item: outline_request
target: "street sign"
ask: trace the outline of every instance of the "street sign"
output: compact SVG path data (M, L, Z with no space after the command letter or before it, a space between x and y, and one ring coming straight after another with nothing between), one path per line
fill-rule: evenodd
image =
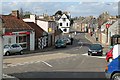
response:
M111 24L106 24L106 28L109 28Z

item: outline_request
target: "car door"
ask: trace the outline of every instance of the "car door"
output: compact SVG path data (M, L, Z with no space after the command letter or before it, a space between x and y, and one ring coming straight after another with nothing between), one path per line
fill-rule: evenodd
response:
M21 46L17 44L16 45L16 52L20 52L21 50Z
M17 52L17 49L16 44L12 44L14 45L11 45L11 53L13 53Z

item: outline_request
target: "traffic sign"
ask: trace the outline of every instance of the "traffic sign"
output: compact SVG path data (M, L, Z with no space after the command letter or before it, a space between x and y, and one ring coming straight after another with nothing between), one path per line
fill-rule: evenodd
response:
M106 28L109 28L111 24L106 24Z

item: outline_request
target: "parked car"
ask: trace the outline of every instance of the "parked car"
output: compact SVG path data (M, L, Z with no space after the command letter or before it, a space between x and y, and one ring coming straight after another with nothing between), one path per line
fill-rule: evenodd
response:
M120 80L120 54L118 57L112 60L112 62L110 62L107 66L105 70L106 78L110 80Z
M4 55L8 56L9 55L17 53L22 54L23 54L23 48L18 44L11 44L9 45L10 44L4 46Z
M107 62L111 62L113 60L113 56L112 51L113 53L113 48L109 50L106 54L106 60Z
M70 46L71 42L70 38L63 38L63 40L67 43L65 44L69 44Z
M62 39L58 39L55 44L56 49L57 48L64 47L65 49L66 45L66 41Z
M92 44L89 46L88 55L92 55L90 56L95 55L101 55L102 57L103 53L103 49L102 45L98 44Z

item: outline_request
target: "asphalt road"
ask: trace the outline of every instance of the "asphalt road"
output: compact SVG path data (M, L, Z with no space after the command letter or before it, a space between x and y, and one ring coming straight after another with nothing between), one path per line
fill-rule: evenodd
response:
M107 64L105 60L105 56L88 56L87 53L88 48L89 44L91 44L85 37L84 33L78 33L74 38L74 45L68 45L67 48L54 49L50 51L46 52L42 52L38 53L23 55L14 55L10 57L5 57L3 61L4 61L4 64L3 73L6 74L12 75L17 77L18 78L105 78L104 69L105 71L106 64Z

